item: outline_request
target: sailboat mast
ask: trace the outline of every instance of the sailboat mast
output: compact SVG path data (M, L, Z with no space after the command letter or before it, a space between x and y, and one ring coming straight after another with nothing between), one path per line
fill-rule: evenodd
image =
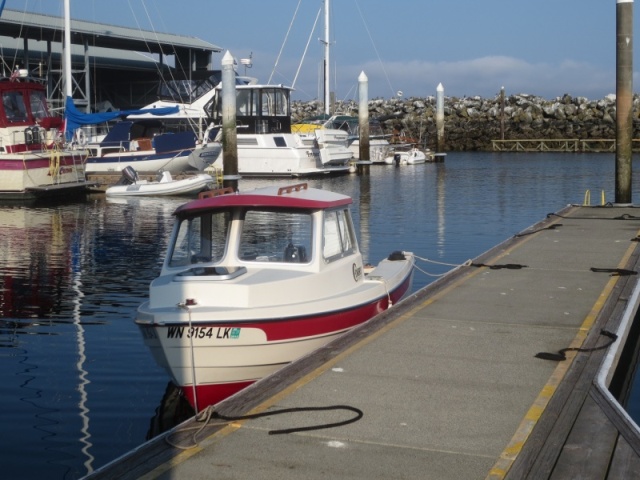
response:
M330 49L329 26L329 12L330 8L329 4L329 0L324 0L325 9L324 30L325 37L324 42L324 106L325 114L330 115L330 67L329 69L330 61Z
M65 32L64 43L64 70L63 74L66 96L72 97L71 50L71 41L70 12L70 0L64 0L64 28Z

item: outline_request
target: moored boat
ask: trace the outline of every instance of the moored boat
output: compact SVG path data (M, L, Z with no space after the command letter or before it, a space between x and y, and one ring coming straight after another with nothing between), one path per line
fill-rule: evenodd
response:
M110 197L125 196L168 196L193 195L209 189L215 182L213 177L207 174L201 173L187 176L184 178L174 179L169 171L164 171L159 173L157 181L141 180L135 170L130 167L126 167L123 171L123 176L119 183L106 189L105 194Z
M164 368L197 410L216 403L370 319L400 300L411 289L414 255L407 252L394 252L372 269L365 269L350 215L351 197L299 184L285 188L269 187L244 193L226 193L192 201L176 209L174 229L160 275L151 283L149 300L140 306L135 320L157 363Z
M11 201L30 201L45 197L67 197L72 194L85 193L88 187L84 174L84 163L88 152L64 144L59 133L63 123L61 118L50 115L47 104L45 86L36 81L15 75L10 78L0 79L0 94L2 101L0 108L0 199Z
M410 165L426 163L427 161L427 154L421 150L415 147L413 147L405 150L399 149L394 150L392 155L387 156L385 159L385 163L389 165L395 164L396 165Z

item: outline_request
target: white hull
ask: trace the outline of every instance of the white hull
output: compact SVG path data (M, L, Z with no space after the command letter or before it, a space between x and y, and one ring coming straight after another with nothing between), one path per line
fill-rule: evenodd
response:
M415 148L405 152L406 151L395 152L391 155L385 158L385 163L389 165L396 163L396 156L399 156L399 165L409 165L427 163L427 155L422 151L416 148Z
M183 150L158 154L154 150L134 151L126 151L101 154L98 150L95 155L87 159L86 168L87 174L118 172L129 166L140 172L169 171L172 175L195 169L201 171L214 162L221 154L221 145L217 143L212 143L187 151Z
M349 169L348 161L351 155L341 152L340 156L327 157L327 152L323 153L316 147L308 145L299 134L284 134L237 134L238 150L238 173L242 176L274 176L295 177L319 175L329 173L347 173Z
M83 189L88 186L85 179L83 160L86 156L86 152L78 151L57 152L53 151L30 152L0 155L0 197L11 198L19 196L37 196L57 192L62 193L66 190Z
M207 189L214 183L214 179L209 175L203 173L180 180L172 180L155 182L141 181L128 185L117 185L107 188L106 195L111 197L124 196L163 196L186 195L195 194Z

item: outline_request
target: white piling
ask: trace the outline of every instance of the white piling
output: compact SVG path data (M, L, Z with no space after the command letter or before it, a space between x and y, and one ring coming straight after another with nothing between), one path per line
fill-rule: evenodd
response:
M369 121L368 98L368 78L363 70L358 78L359 86L359 157L360 161L370 161L370 130Z
M436 143L436 153L440 153L444 151L444 133L444 88L442 84L443 83L439 83L436 90L436 136L437 134Z

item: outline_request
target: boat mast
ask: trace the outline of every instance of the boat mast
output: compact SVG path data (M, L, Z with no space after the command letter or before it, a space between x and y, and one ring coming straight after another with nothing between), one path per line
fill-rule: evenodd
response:
M64 70L63 74L66 96L72 97L71 50L71 44L70 9L70 0L64 0L64 27L65 31L64 44Z
M324 0L325 9L324 30L325 37L324 42L324 106L325 114L330 115L330 70L329 66L330 58L330 49L329 26L329 0Z

